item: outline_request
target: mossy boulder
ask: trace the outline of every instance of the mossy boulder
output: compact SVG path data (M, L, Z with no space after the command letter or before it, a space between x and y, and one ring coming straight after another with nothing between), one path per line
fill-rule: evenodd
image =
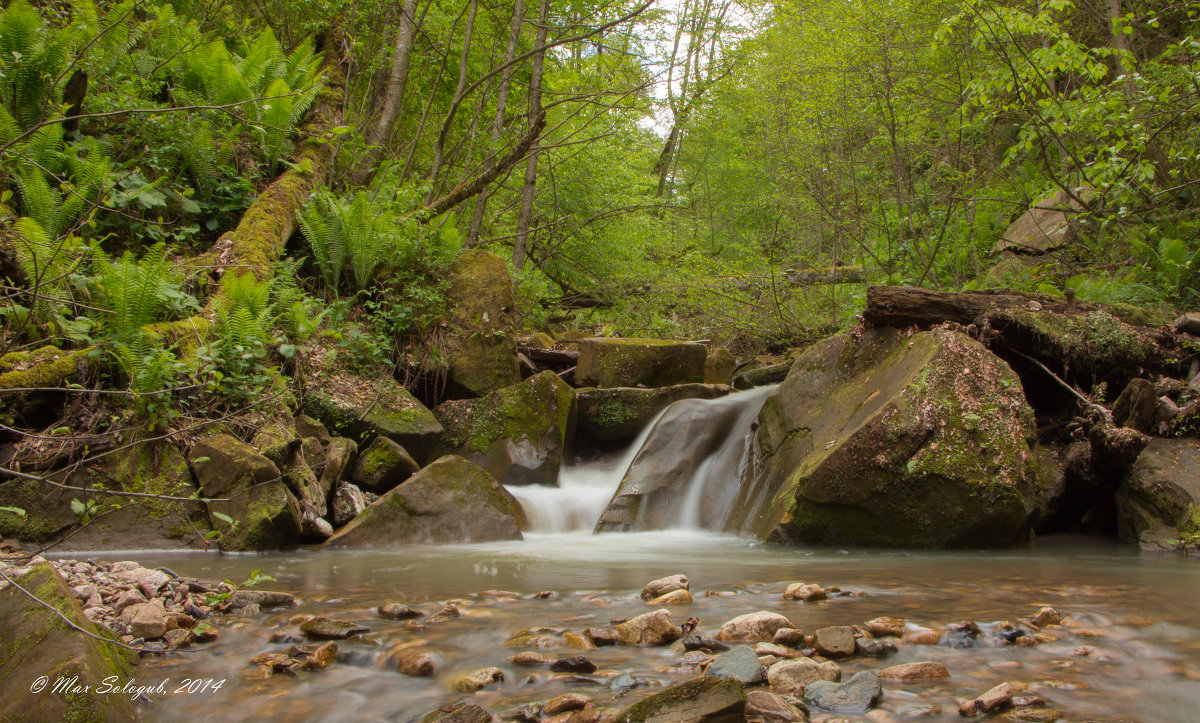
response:
M138 718L134 703L128 694L95 692L103 681L114 676L122 683L135 677L135 663L129 652L109 642L113 636L87 619L64 579L47 563L39 563L17 579L17 584L51 606L73 624L95 637L89 637L72 628L61 618L11 585L0 591L0 691L0 721L7 723L30 721L75 721L79 722L128 721ZM48 681L47 689L35 694L30 692L30 686L43 675ZM78 687L54 690L55 681L77 678Z
M400 484L419 470L419 466L402 446L385 437L376 437L362 452L355 461L351 470L350 478L359 488L379 494L386 493Z
M521 539L519 523L521 512L519 503L484 469L459 456L447 455L430 464L405 482L382 496L325 543L330 547L387 547L411 544L462 543Z
M932 547L999 546L1025 542L1037 517L1046 466L1037 448L1034 418L1014 370L967 335L940 329L910 335L886 328L849 331L817 343L800 355L785 381L763 405L751 449L752 464L730 526L776 542Z
M27 511L24 519L8 513L0 513L0 536L43 542L71 533L55 547L60 550L199 548L203 546L203 535L211 529L202 503L118 495L62 489L34 480L14 478L0 484L0 506L18 507ZM164 442L148 442L135 445L120 452L104 455L69 472L48 473L48 479L77 487L187 498L197 491L183 456L174 445ZM72 499L92 506L87 525L79 526L80 517L72 508Z
M327 372L305 392L302 407L305 413L318 420L333 433L362 442L380 436L388 437L404 447L418 462L426 460L445 430L430 411L391 376L370 377L342 369Z
M1167 549L1181 546L1200 547L1200 440L1186 438L1172 439L1151 439L1139 456L1126 482L1119 488L1116 496L1118 513L1118 533L1122 541L1139 544L1143 549Z
M502 484L555 484L567 446L574 435L576 420L575 391L553 372L545 371L518 384L495 391L469 405L444 408L443 416L454 430L448 437L458 441L459 445L443 447L446 452L458 454L483 467ZM455 409L465 410L465 419L451 413Z
M715 399L729 394L732 390L729 386L718 384L683 384L649 389L630 387L618 387L602 389L593 388L578 390L576 394L578 409L578 429L580 436L598 442L613 442L632 439L664 409L674 402L686 399Z
M735 679L717 677L701 677L673 685L634 704L622 711L614 720L621 723L743 723L746 719L745 712L747 697L742 685Z
M708 353L705 364L705 375L704 382L708 384L730 385L734 374L737 368L737 361L725 347L717 347Z
M514 306L512 282L506 261L500 257L480 251L471 251L460 256L450 268L447 298L450 316L450 331L446 357L450 390L454 396L475 397L518 383L521 379L518 365L513 312Z
M593 337L580 341L580 352L576 372L576 380L580 386L611 387L655 387L704 382L707 350L704 345L693 342L646 339L622 339Z
M294 544L299 541L303 516L299 501L289 489L278 467L247 444L229 435L221 434L199 441L189 451L188 458L204 497L225 499L207 502L211 526L222 534L218 538L222 549L227 551L270 550ZM231 525L222 515L232 519Z

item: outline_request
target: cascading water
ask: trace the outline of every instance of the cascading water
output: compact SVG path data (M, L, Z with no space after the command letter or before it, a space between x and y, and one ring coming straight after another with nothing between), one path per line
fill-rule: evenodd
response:
M738 494L741 475L758 411L776 386L766 386L712 400L683 400L672 404L659 413L622 454L595 462L561 468L557 487L534 485L509 487L523 507L532 533L562 533L594 529L598 532L661 529L692 529L723 530Z

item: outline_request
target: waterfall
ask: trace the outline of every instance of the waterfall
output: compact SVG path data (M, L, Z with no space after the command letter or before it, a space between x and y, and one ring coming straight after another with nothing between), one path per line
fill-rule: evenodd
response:
M572 465L563 465L560 469L556 486L538 485L514 485L507 488L522 506L529 524L529 533L562 533L592 530L609 502L634 458L657 421L666 412L665 408L639 434L626 450L618 454L606 456L597 461Z
M594 529L598 532L663 529L694 529L723 530L739 502L739 490L758 413L775 386L765 386L712 400L685 399L667 406L639 434L636 440L623 452L594 462L561 467L557 486L524 485L507 488L522 505L529 523L529 533L566 533Z

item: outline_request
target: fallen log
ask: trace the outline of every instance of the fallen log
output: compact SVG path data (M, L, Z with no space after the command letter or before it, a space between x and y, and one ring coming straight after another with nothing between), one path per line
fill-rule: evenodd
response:
M518 352L525 355L532 360L537 361L541 361L564 366L572 366L576 364L579 358L580 352L576 350L559 350L545 349L523 346L518 346Z

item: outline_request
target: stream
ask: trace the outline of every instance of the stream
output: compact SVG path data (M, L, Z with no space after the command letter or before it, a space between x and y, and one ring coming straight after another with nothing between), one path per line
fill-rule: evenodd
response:
M696 528L694 498L673 530L592 534L593 528L653 423L627 451L592 464L563 469L557 488L514 488L532 526L523 541L345 551L309 549L254 555L134 552L68 556L131 560L205 580L242 580L256 569L277 579L263 587L296 594L302 605L220 625L219 641L183 654L142 660L139 683L193 679L224 681L217 691L155 695L145 713L147 720L416 721L438 707L466 699L499 714L570 691L588 696L607 713L702 672L681 662L681 646L539 649L550 658L585 655L600 667L593 675L577 676L512 665L506 641L531 626L575 633L652 610L638 595L648 581L679 572L690 577L693 604L670 608L675 624L696 616L705 636L736 615L762 610L781 613L806 632L890 615L929 629L974 620L986 634L968 648L945 636L939 644L907 644L885 659L854 657L841 662L844 681L855 672L922 660L942 661L951 672L950 680L886 685L882 701L866 716L825 716L814 710L812 719L961 721L957 705L1006 680L1022 695L1040 696L1066 720L1196 721L1200 704L1200 566L1184 556L1147 555L1103 538L1048 537L1020 550L950 552L781 547ZM259 653L286 651L290 644L269 642L272 633L296 628L287 619L295 614L324 615L366 625L371 631L340 642L340 662L325 670L262 679L248 659ZM1032 615L1043 604L1054 607L1064 617L1064 627L1046 629L1055 639L1033 647L990 645L989 624ZM407 678L387 663L390 649L413 644L434 651L440 663L434 678ZM463 613L444 622L418 626L380 618L374 610L387 601L411 604L430 615L453 599ZM737 458L716 450L714 463L696 459L694 484L709 488L738 473ZM855 593L812 604L780 599L786 585L800 580ZM504 671L504 680L473 694L454 693L447 685L456 677L492 665ZM752 414L728 430L728 445L743 445ZM606 685L618 673L632 673L640 685L623 691ZM515 599L482 594L493 589L518 593ZM734 395L761 405L761 396Z

